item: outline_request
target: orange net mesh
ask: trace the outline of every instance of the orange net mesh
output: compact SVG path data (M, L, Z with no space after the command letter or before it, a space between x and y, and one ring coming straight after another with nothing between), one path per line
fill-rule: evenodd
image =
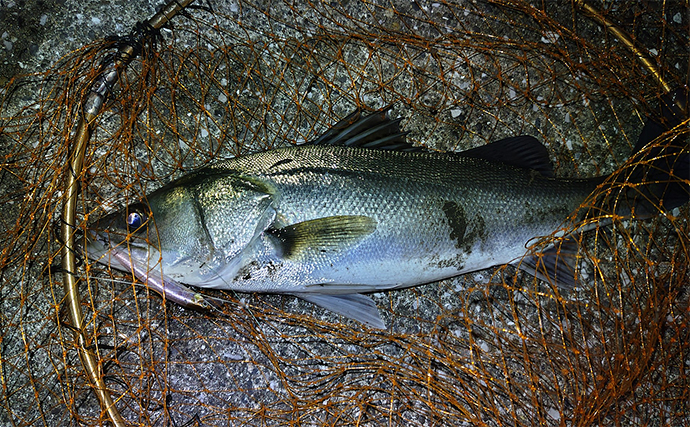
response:
M597 425L673 426L690 423L690 314L688 304L688 205L644 221L626 221L601 211L590 222L611 221L579 236L580 287L567 294L506 266L411 289L373 295L389 329L377 332L290 297L207 292L230 301L222 313L200 314L164 302L126 274L85 262L81 246L78 273L90 350L98 356L107 386L122 416L133 425L488 425ZM178 18L126 71L99 117L87 151L79 201L82 225L200 166L218 159L312 139L357 107L378 108L393 103L411 142L434 149L458 151L509 136L531 134L547 144L558 177L588 177L650 166L643 161L626 163L646 118L656 115L660 86L625 45L582 14L576 3L503 1L451 2L250 2L206 3ZM3 194L0 308L1 421L17 425L98 425L106 420L82 367L66 310L59 266L59 214L68 154L81 102L103 59L115 48L113 41L99 41L73 52L42 74L12 80L4 89L0 107ZM656 66L673 88L688 83L688 15L681 4L624 0L596 5L605 17L620 24L638 45L649 49ZM687 121L654 141L659 147L673 140L686 153Z

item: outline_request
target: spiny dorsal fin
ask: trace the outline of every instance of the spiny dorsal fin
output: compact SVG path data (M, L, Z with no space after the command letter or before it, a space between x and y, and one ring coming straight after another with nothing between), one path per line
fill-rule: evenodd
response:
M337 123L321 136L306 144L317 145L326 145L356 147L374 149L404 151L422 151L422 147L416 147L407 142L405 138L407 132L401 132L399 124L401 119L391 120L388 116L388 112L393 106L389 106L368 115L362 116L362 111L358 109Z
M466 157L479 158L490 161L503 163L516 167L535 170L547 177L553 177L554 175L546 147L535 138L530 136L518 136L504 139L458 153L460 155Z
M279 242L279 256L286 258L301 258L310 254L314 255L321 253L341 251L374 232L377 224L373 218L366 216L353 215L349 216L332 216L302 222L279 228L271 228L266 231Z

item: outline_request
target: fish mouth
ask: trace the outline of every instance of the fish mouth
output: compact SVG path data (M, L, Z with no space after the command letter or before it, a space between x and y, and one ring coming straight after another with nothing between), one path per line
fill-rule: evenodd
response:
M98 263L133 275L143 282L148 284L155 275L146 261L150 249L148 245L138 245L132 240L125 239L115 242L110 232L98 230L86 230L86 250L88 258ZM162 277L154 281L155 283L168 278L159 273L157 275ZM118 234L117 237L123 237Z
M86 251L88 258L101 263L108 263L101 261L107 257L111 249L108 237L103 234L96 231L87 229L85 233L86 247Z
M111 233L95 230L86 230L86 251L88 258L101 264L109 266L120 270L129 272L136 264L136 254L140 252L147 253L147 248L130 241L124 239L114 244Z
M150 288L168 300L185 307L205 311L211 309L216 309L220 307L220 303L212 298L207 298L170 278L159 271L149 269L147 264L139 262L133 254L139 252L148 253L148 247L132 246L128 241L123 241L116 245L112 245L109 233L92 230L87 230L86 235L88 257L99 263L130 273Z

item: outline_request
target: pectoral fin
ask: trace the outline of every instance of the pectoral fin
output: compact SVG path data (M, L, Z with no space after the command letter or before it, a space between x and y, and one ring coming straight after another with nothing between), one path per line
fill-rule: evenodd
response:
M338 252L345 250L372 233L376 228L376 222L373 218L366 216L356 216L333 216L306 221L279 228L270 228L266 231L277 241L278 255L284 258L300 258L321 253Z
M307 293L294 293L293 295L297 297L346 317L360 322L374 328L381 329L385 329L385 325L379 315L377 307L371 298L361 294L339 294L333 295L329 294Z

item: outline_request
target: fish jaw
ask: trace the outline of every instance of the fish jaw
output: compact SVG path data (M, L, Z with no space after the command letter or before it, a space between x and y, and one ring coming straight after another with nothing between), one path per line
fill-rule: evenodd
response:
M185 307L200 310L206 310L217 307L216 303L182 284L165 275L160 267L160 256L158 263L158 268L150 268L148 262L141 262L140 259L149 260L153 254L150 247L145 249L130 247L126 249L119 245L112 246L110 242L109 233L90 230L87 233L87 251L89 258L118 270L129 272L151 289L160 294L164 299Z

